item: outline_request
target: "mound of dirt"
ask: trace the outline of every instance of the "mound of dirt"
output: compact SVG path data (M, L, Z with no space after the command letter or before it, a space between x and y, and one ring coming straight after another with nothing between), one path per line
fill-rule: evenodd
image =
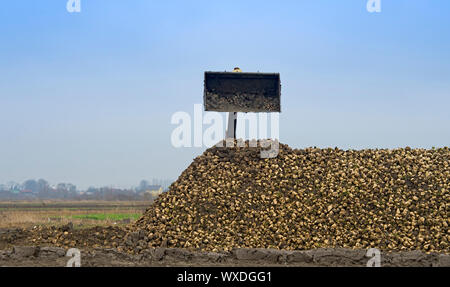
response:
M112 226L104 227L99 226L87 228L74 228L72 224L68 224L63 226L39 226L29 229L19 229L0 231L0 250L5 249L9 247L21 245L34 246L46 246L70 248L81 248L85 249L100 248L115 248L122 244L125 236L127 232L125 228Z
M112 249L97 248L89 250L81 249L81 267L129 267L133 266L148 267L188 267L214 266L219 267L257 267L279 266L302 267L336 266L343 267L366 267L369 259L365 250L335 249L318 249L307 251L292 251L261 249L235 249L231 252L223 253L190 251L185 249L159 248L148 249L140 255L129 254ZM0 250L0 267L11 266L18 266L61 267L66 266L70 257L66 256L67 250L61 247L15 246L6 250ZM380 265L384 267L450 267L450 255L432 253L428 254L418 251L407 251L401 252L383 253L380 257Z
M268 248L290 250L303 250L321 248L346 248L363 249L374 247L384 250L416 250L445 253L449 252L449 223L450 151L447 147L433 150L404 148L392 150L350 150L309 148L302 150L292 149L281 143L279 157L272 159L261 159L259 148L224 148L215 147L208 149L191 164L171 186L169 191L161 195L132 227L125 239L124 248L129 252L138 253L150 247L163 247L186 248L210 251L228 251L234 248Z

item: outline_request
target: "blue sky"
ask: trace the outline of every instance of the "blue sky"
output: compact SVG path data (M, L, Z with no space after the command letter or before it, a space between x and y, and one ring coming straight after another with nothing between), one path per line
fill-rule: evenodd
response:
M179 110L193 113L193 104L202 102L203 72L207 70L224 71L239 65L244 71L280 72L282 81L282 113L280 117L280 140L296 148L312 146L348 149L449 146L450 139L450 0L382 0L382 13L367 13L366 0L242 1L217 1L81 0L82 12L70 14L66 10L66 0L4 1L0 7L0 183L12 180L20 182L30 178L44 178L53 183L71 182L81 187L108 185L123 187L135 185L143 178L176 178L204 148L176 149L171 146L170 136L175 126L170 124L171 115Z

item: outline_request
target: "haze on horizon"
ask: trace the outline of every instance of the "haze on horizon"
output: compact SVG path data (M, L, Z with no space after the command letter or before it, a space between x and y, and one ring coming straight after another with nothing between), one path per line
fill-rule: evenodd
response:
M66 10L66 0L52 1L6 1L0 7L0 183L43 178L52 183L69 182L83 189L92 186L132 187L142 179L163 178L175 179L205 148L173 148L169 138L175 126L170 123L171 116L178 111L193 113L193 105L203 102L203 71L225 71L238 66L245 71L280 72L282 83L281 141L295 148L314 146L348 149L412 147L425 148L449 146L450 137L450 2L444 0L390 1L382 0L382 13L367 13L365 0L339 1L312 0L275 2L271 1L169 1L82 1L82 12L69 14Z

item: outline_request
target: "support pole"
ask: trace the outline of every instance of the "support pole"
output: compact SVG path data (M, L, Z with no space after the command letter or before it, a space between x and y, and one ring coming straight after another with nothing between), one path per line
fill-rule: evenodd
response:
M226 133L226 139L236 139L236 135L237 119L237 112L229 112L228 115L228 127ZM237 72L238 73L243 71L238 67L237 67L235 68L234 68L233 72Z
M237 117L237 112L229 112L228 115L228 125L226 133L226 139L236 139L236 135Z

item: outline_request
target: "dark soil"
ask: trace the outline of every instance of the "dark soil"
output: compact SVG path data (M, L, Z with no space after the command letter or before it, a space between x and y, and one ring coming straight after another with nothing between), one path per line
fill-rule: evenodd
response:
M189 251L184 249L152 248L139 255L132 255L120 252L114 249L101 249L97 248L90 250L81 250L80 262L82 267L155 266L247 266L286 266L295 267L332 266L365 267L369 259L366 255L366 251L362 250L336 249L320 249L308 251L285 251L265 249L236 249L227 253L197 252ZM11 249L0 251L0 266L45 266L64 267L70 258L66 256L66 249L59 247L17 246ZM381 267L450 267L450 255L426 254L418 251L391 253L381 254Z
M175 248L166 248L162 247L145 249L138 255L121 252L120 248L109 248L115 243L119 245L126 232L124 228L106 227L97 227L86 229L74 229L69 225L62 227L41 227L29 230L22 229L0 230L0 266L65 266L70 258L65 256L69 248L77 248L81 250L81 266L87 267L116 266L246 266L339 266L365 267L370 258L366 257L366 250L355 250L339 248L335 249L317 249L305 251L292 251L269 249L252 249L248 248L234 249L229 252L209 252ZM428 254L418 251L407 251L405 252L383 252L381 256L381 266L388 267L405 266L430 267L443 266L450 267L450 255L433 253Z

